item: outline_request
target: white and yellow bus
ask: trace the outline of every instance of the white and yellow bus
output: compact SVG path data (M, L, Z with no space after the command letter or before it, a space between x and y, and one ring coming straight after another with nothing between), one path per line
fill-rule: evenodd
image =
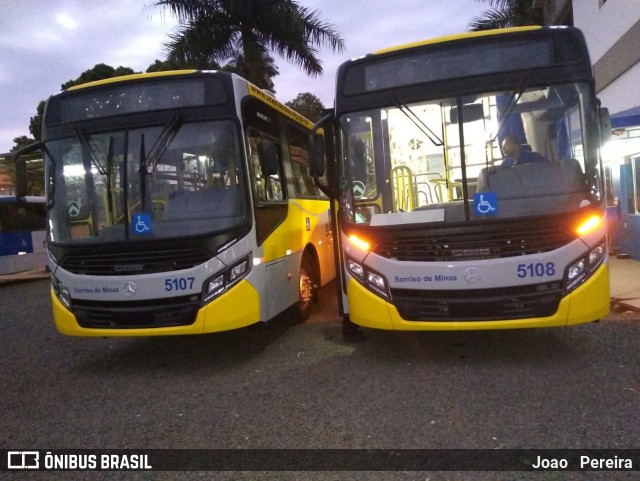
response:
M607 315L609 308L609 280L606 224L603 220L605 197L600 156L601 124L591 63L582 33L574 28L523 27L455 35L379 51L344 63L338 70L334 111L318 122L328 140L338 139L327 151L328 183L323 187L337 205L336 253L340 266L340 304L347 331L352 324L374 328L404 330L463 330L562 326L593 321ZM312 147L314 175L325 171L320 145ZM504 142L516 144L503 151Z
M335 270L328 200L319 193L309 172L308 135L312 123L237 75L221 72L177 71L119 77L80 85L50 97L44 111L43 144L48 215L47 239L52 285L51 294L55 324L61 333L78 336L140 336L208 333L233 329L268 320L291 307L302 320L310 315L317 289L334 278Z

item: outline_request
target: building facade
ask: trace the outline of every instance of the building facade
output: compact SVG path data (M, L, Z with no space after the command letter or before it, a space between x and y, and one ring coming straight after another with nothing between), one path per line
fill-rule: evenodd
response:
M612 138L604 147L605 176L608 184L612 241L612 246L622 252L640 260L640 0L543 0L535 3L543 8L545 23L549 25L573 25L581 29L584 33L594 67L597 94L603 106L608 108L611 118Z

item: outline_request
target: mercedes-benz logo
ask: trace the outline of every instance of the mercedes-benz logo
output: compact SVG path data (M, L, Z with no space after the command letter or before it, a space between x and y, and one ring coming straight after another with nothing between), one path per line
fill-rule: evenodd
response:
M477 283L481 278L481 274L479 270L480 269L473 267L470 268L466 269L464 273L464 278L468 283L473 284Z
M135 295L137 291L136 285L135 284L131 282L127 282L124 287L124 292L127 296L131 297Z

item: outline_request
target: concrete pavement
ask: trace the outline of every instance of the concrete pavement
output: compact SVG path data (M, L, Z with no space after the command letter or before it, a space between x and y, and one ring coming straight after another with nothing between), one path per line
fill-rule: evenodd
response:
M50 275L46 268L43 267L38 269L19 272L15 273L0 275L0 286L7 284L13 283L24 282L34 280L45 279L49 277Z
M609 259L610 271L610 293L612 306L618 306L625 309L631 310L640 311L640 261L629 258L618 258L615 254L611 254Z
M610 272L610 287L612 306L621 309L640 311L640 261L629 258L618 258L615 254L611 254L609 258ZM39 279L45 279L49 277L49 273L44 268L35 270L5 275L0 275L0 286L10 283L19 282L24 282Z

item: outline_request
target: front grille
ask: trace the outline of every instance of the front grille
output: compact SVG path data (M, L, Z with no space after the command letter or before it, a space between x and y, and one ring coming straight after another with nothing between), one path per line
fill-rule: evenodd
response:
M211 256L204 248L174 248L146 251L131 251L131 250L115 252L67 253L61 261L61 267L75 274L111 276L145 274L172 271L191 268L207 261Z
M133 328L155 328L191 325L195 321L200 303L200 295L192 295L174 298L146 300L142 301L114 302L74 300L73 305L73 311L80 326L86 328L122 329Z
M425 262L492 259L534 254L551 251L569 243L577 237L566 228L566 223L561 220L553 221L546 220L542 222L516 222L490 226L465 226L452 229L409 229L401 231L375 232L376 243L374 252L386 258L402 261L420 261Z
M557 311L559 303L562 297L562 286L560 281L533 285L475 290L453 291L429 291L406 289L391 289L393 302L403 319L411 321L475 321L521 319L536 317L544 317L552 315Z

